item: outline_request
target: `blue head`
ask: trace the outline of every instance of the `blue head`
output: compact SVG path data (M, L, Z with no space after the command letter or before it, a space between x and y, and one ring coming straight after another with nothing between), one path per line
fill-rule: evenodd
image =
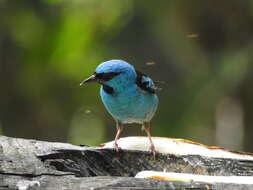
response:
M136 79L136 73L134 67L126 62L122 60L111 60L102 63L97 67L93 75L87 79L82 82L81 85L88 82L98 82L103 85L105 85L111 87L115 90L118 91L122 90L128 86L135 83Z

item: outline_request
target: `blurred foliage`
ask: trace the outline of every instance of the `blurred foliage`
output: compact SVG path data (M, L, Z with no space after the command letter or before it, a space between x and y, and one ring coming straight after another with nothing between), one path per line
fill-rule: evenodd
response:
M153 135L183 138L187 138L208 144L212 144L249 151L253 151L251 144L253 143L253 90L252 86L253 78L252 72L253 32L253 4L251 0L239 1L234 0L226 1L209 0L183 1L153 1L109 0L105 1L93 0L26 0L22 1L14 0L0 0L0 82L1 86L0 101L0 125L2 134L10 136L56 141L66 141L78 144L96 145L113 139L115 132L114 122L101 103L98 91L99 85L94 84L89 86L79 87L80 81L89 76L99 63L111 59L124 59L156 80L166 82L161 84L162 90L158 92L160 100L160 104L153 122ZM233 124L232 120L238 121L242 116L243 120L234 131L234 127L224 130L231 135L223 134L217 135L217 131L222 131L223 123ZM123 135L144 135L138 127L128 127ZM237 115L230 109L223 109L222 106L235 107L241 110ZM221 103L229 99L226 104Z

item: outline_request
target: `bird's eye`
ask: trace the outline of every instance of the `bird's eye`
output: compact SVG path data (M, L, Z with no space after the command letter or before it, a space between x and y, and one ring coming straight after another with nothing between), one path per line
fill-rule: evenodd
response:
M102 81L109 81L110 80L121 73L122 72L109 72L107 73L95 73L96 77L97 78Z

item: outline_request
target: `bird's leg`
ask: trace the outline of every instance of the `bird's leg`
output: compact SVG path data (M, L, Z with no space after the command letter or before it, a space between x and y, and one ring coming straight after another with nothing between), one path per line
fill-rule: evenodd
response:
M152 140L151 136L150 127L150 123L148 122L144 122L143 127L143 128L145 131L148 137L150 142L150 147L149 149L155 156L156 152L155 147Z
M119 138L123 130L123 125L120 121L116 121L116 127L117 131L114 142L114 146L116 151L119 152L119 149L117 141Z

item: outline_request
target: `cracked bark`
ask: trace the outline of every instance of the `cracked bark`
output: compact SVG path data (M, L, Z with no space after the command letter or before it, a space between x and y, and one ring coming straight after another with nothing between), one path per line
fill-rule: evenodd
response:
M132 178L139 172L145 170L163 171L209 175L222 175L229 176L233 175L242 176L253 176L253 161L201 157L197 155L185 156L181 156L157 154L155 158L148 152L122 150L118 153L110 149L103 149L95 147L84 147L76 146L65 143L55 143L6 137L1 135L0 140L0 189L17 189L21 187L27 187L27 189L101 189L197 189L253 189L253 185L242 185L215 183L217 184L189 182L163 181Z

